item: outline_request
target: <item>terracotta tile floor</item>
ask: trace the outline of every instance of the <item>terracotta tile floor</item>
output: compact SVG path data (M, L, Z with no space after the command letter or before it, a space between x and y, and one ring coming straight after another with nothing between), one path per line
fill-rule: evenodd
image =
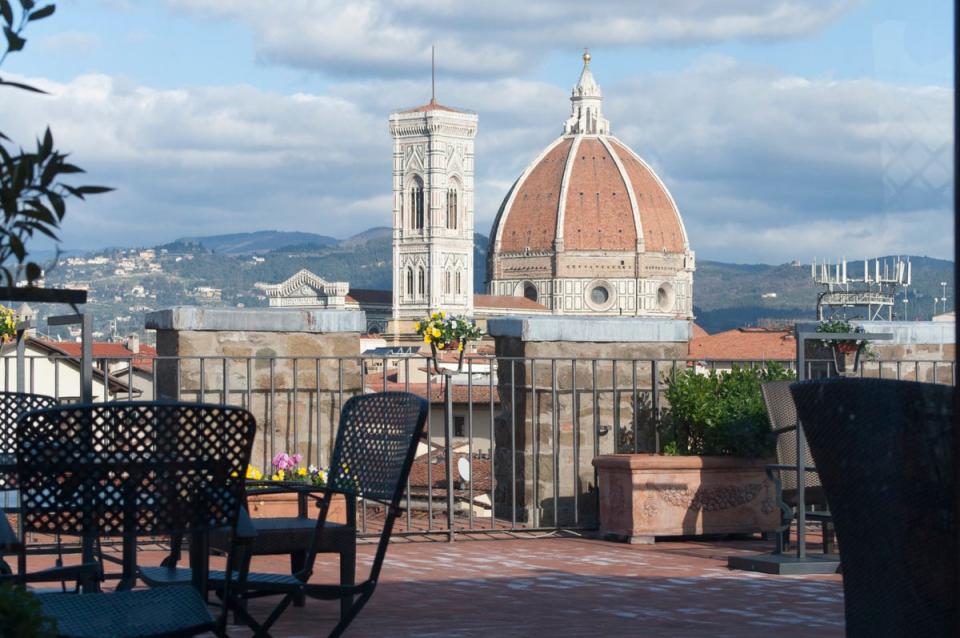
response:
M376 593L346 634L350 636L439 638L557 636L749 637L754 636L843 636L843 596L840 575L783 577L728 570L725 559L732 554L769 551L773 544L760 541L700 541L662 542L652 546L634 546L570 536L555 537L417 542L409 539L391 544ZM338 603L309 600L304 608L290 608L274 628L273 636L324 636L337 623ZM336 557L322 554L318 559L316 581L337 578ZM253 568L262 571L288 571L288 561L282 557L256 558ZM376 548L370 543L359 546L358 576L366 574ZM156 563L167 554L157 546L147 546L138 554L141 564ZM254 617L264 618L272 607L269 598L249 602ZM250 636L246 627L230 626L230 636Z
M397 543L390 547L380 583L372 599L348 631L349 636L473 637L580 636L708 636L712 638L762 636L843 636L842 584L839 576L779 577L727 570L726 559L729 554L763 551L770 545L757 541L717 542L668 542L645 547L576 538L540 538L531 539L443 542ZM337 603L309 600L305 608L290 608L275 628L275 636L323 636L337 622ZM368 567L373 555L373 545L360 548L358 574ZM264 618L271 607L262 600L250 602L255 617ZM337 574L333 557L320 557L329 574ZM237 635L250 635L236 626ZM284 566L273 559L273 568Z

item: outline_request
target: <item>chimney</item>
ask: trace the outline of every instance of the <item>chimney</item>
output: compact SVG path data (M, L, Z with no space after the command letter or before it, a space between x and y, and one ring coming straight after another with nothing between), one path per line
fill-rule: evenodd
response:
M124 346L134 354L139 354L140 350L140 345L139 334L133 333L126 338Z

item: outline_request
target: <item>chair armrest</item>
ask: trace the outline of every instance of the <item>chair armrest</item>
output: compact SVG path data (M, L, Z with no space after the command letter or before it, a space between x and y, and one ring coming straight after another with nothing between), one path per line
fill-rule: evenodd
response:
M21 544L16 534L10 525L4 510L0 509L0 551L9 552L13 552L17 551L21 548Z
M234 533L234 538L240 542L248 542L257 536L257 532L245 507L241 507L239 512L238 519Z

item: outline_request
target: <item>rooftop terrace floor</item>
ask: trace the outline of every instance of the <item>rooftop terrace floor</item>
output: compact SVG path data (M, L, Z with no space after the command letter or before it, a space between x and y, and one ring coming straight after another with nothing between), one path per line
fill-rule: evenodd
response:
M725 561L730 554L768 551L773 545L763 541L664 542L649 546L634 546L569 536L565 537L435 542L398 542L390 547L378 589L346 634L350 636L484 637L571 636L709 636L713 638L763 636L843 636L843 584L839 575L782 577L729 570ZM290 608L275 627L274 636L324 636L338 620L338 603L308 600L304 608ZM320 555L318 562L318 578L336 579L336 557ZM358 576L364 573L372 560L374 545L359 547ZM280 570L286 568L286 559L266 557L253 568ZM249 603L255 617L264 618L273 606L264 598ZM240 627L231 627L231 635L251 635Z

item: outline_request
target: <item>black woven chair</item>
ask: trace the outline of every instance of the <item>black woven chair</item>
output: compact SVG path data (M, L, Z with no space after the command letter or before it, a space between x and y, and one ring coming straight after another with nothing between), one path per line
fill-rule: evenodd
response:
M765 382L761 388L772 432L776 438L776 450L777 464L768 466L766 471L776 485L783 515L781 525L777 533L775 553L782 553L789 544L791 522L795 517L795 511L798 505L798 486L796 470L797 460L797 412L790 388L792 380ZM831 526L832 520L827 501L809 449L806 444L804 463L806 472L804 478L804 508L816 508L807 512L807 520L821 522L823 541L823 553L830 553L832 535Z
M958 628L956 557L958 553L954 443L955 426L953 387L891 380L834 378L794 384L791 388L827 497L831 503L843 567L844 599L847 636L957 636Z
M0 525L8 525L4 514L9 513L16 514L18 510L15 500L16 480L16 435L17 419L25 412L56 406L57 402L55 398L45 395L15 392L0 392L0 495L4 496L4 501L0 501L0 515L3 519ZM6 552L0 547L0 574L9 574L13 572L1 556Z
M329 636L340 636L369 600L375 590L396 517L401 512L400 503L427 417L428 403L415 395L403 392L384 392L353 397L344 404L331 462L328 486L322 489L323 499L303 569L295 574L241 573L236 590L249 597L282 596L281 601L265 621L259 623L240 605L235 605L235 613L260 636L267 635L270 628L290 604L304 596L320 599L348 601L350 605ZM326 522L331 497L335 492L385 504L385 520L369 576L363 582L353 585L309 584L317 553L328 544L325 537L342 533L341 527ZM218 577L211 573L211 582Z
M257 426L252 416L244 409L213 405L140 402L54 407L24 414L18 425L17 486L20 491L22 528L37 534L57 533L79 536L85 551L81 565L45 570L48 581L51 572L66 572L96 586L100 565L92 560L92 544L100 537L122 537L125 557L135 548L137 537L183 533L202 534L212 528L235 528L242 508L246 468ZM59 635L97 638L128 636L182 636L212 631L225 636L226 604L215 620L198 588L189 585L161 590L141 590L106 593L64 593L38 594L45 614L57 618ZM18 573L17 582L31 582L36 574ZM233 574L233 553L227 558L227 574ZM229 593L232 583L228 576L221 586Z

